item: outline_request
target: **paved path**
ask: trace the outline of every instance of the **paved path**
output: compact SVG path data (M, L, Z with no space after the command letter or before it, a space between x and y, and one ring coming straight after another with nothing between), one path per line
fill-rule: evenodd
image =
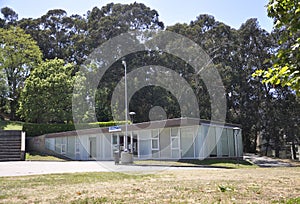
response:
M36 175L44 174L63 173L90 172L125 172L133 174L148 173L153 173L159 171L169 170L190 169L197 169L194 167L174 167L152 166L146 166L124 165L115 165L113 161L68 161L64 162L44 161L19 161L17 162L0 162L0 177L7 176L13 176Z
M0 162L0 177L9 176L39 175L42 174L65 173L88 172L125 172L133 174L150 173L154 173L160 171L170 170L191 169L208 169L208 168L190 167L175 167L159 166L155 166L121 165L115 165L113 161L68 161L64 162L50 161L18 161L16 162ZM268 157L262 157L252 154L248 154L243 158L247 159L261 167L286 167L293 166L289 163L282 162ZM213 170L217 170L217 168L210 168L209 169Z
M285 162L279 161L279 160L264 156L260 156L253 154L246 154L244 157L244 159L246 159L259 166L260 167L289 167L293 166L292 164Z

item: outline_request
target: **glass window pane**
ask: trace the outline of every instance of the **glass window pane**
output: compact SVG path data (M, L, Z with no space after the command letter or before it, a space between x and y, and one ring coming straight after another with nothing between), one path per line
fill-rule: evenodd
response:
M235 151L234 140L233 129L227 129L228 145L229 152L229 156L233 156L235 155Z
M180 154L179 155L179 150L172 150L172 158L179 158Z
M181 136L180 143L182 152L181 153L183 158L187 158L194 157L194 138L193 129L191 128L185 128L181 129Z
M66 144L61 144L61 154L66 154Z
M159 151L157 150L152 150L152 157L155 158L159 158Z
M176 138L172 138L172 148L179 148L179 139L177 136Z
M113 137L113 144L118 144L118 136L116 135L111 136Z
M152 138L158 138L158 130L152 130L151 132Z
M80 144L79 139L76 139L76 142L75 147L76 145L75 149L75 153L79 153L80 151Z
M229 156L228 140L227 129L224 128L221 136L222 152L222 156Z
M177 136L178 136L178 128L171 128L171 135L172 137Z
M158 140L154 140L153 138L152 143L152 149L158 149L159 145L158 144Z

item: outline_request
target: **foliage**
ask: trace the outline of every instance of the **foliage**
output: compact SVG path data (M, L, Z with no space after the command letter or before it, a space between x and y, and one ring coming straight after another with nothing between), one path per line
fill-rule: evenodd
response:
M68 122L72 120L72 105L71 101L73 84L73 80L72 75L74 68L71 64L65 64L63 60L57 59L52 60L47 60L30 73L32 74L26 79L24 88L22 91L20 101L20 107L18 112L23 119L27 122L44 123L62 123L66 120Z
M283 135L286 135L286 141L295 142L300 140L299 125L300 104L296 99L295 94L290 88L278 86L275 84L291 85L295 82L296 90L299 65L299 28L298 24L299 6L292 5L290 0L279 1L271 0L268 7L270 16L275 18L277 29L270 33L261 28L257 19L249 19L238 29L234 29L209 15L200 15L188 24L177 24L170 26L165 30L175 32L191 39L203 48L209 55L221 75L226 92L227 106L227 122L242 124L243 133L244 151L256 152L256 142L259 136L265 141L266 150L272 146L278 153L284 141ZM113 120L113 113L117 113L120 117L115 120L122 120L124 113L122 106L124 99L123 94L119 94L117 106L111 107L111 99L116 87L124 75L124 70L120 59L111 65L102 78L96 90L91 90L90 86L85 86L86 76L76 73L91 52L105 42L122 33L130 31L164 30L164 25L159 19L158 12L140 3L124 4L116 4L112 3L100 8L95 7L84 15L67 15L66 11L60 9L50 10L39 18L18 20L17 14L12 9L6 8L2 10L3 17L0 21L0 27L5 28L5 32L11 30L10 26L19 26L35 40L42 51L44 61L33 75L29 77L24 89L22 84L17 90L19 94L22 89L22 101L17 97L14 102L21 102L20 113L24 120L35 122L50 123L54 122L65 123L73 119L70 114L70 89L61 85L76 80L82 92L88 95L73 94L73 100L79 101L83 106L73 110L79 117L77 122L87 123L95 120L94 112L98 121L108 121ZM151 50L129 54L126 58L128 73L140 67L150 65L158 65L170 68L183 77L192 88L198 100L201 119L211 119L211 100L205 84L199 75L194 73L190 65L186 62L167 53L163 53ZM166 114L166 118L181 117L180 108L176 99L168 90L155 86L146 86L136 91L129 103L129 111L137 112L133 121L138 122L149 121L153 108L160 105ZM10 109L10 89L7 83L5 72L0 72L0 115L5 118ZM89 74L94 76L98 68L85 64ZM56 83L50 83L51 75L46 67L58 67L53 73L53 79ZM178 49L180 42L172 42L164 46ZM253 77L252 73L257 70L256 75L270 76L266 78ZM154 71L148 73L146 77L153 77L158 74ZM166 81L173 82L171 77L165 77ZM138 87L139 81L134 81L133 86ZM21 85L28 75L22 76ZM156 114L156 118L161 119L162 115ZM295 81L285 81L286 77ZM51 84L56 90L51 90ZM43 79L42 75L48 76ZM118 112L117 107L121 107Z
M27 133L25 134L30 137L34 136L38 136L51 133L62 132L71 131L75 130L75 128L73 124L43 124L29 123L25 123L22 130Z
M23 124L23 122L15 121L0 121L0 131L1 129L4 130L22 130L24 122Z
M278 29L280 33L279 42L280 47L273 59L273 66L267 70L257 70L252 76L263 76L263 83L269 83L275 85L279 85L291 87L295 91L298 96L300 96L300 53L300 21L299 23L300 15L300 0L270 0L268 6L268 16L274 18L274 26Z
M4 19L1 19L0 17L0 25L1 25L0 27L9 27L11 25L15 25L18 19L18 15L15 11L10 8L6 7L5 7L1 9L1 13L3 14Z
M20 92L24 84L24 82L31 72L37 65L41 60L41 53L35 41L19 27L9 27L8 29L4 29L0 28L0 72L4 73L8 90L7 96L10 100L8 101L10 106L11 119L15 119Z
M76 129L74 124L68 123L70 124L45 124L29 123L25 123L22 130L25 132L27 136L32 136L30 137L38 136L46 134L62 132L78 130L79 129L86 129L93 128L106 127L124 124L126 123L123 121L111 121L109 122L102 122L88 123L84 123L76 125Z
M257 137L259 133L268 129L262 125L265 118L260 117L266 113L264 109L265 104L271 88L262 84L251 76L254 70L261 68L267 69L269 64L264 62L266 58L270 58L271 54L269 50L273 49L274 44L272 36L264 30L260 28L256 19L249 19L237 30L232 29L228 26L215 20L213 16L205 15L200 15L196 20L191 22L190 25L183 24L177 24L166 29L182 34L189 37L200 45L209 55L214 62L222 78L226 90L227 104L227 122L242 124L245 151L255 151ZM198 97L200 113L201 117L206 116L209 120L210 116L209 109L210 111L210 99L206 91L206 87L199 77L195 77L191 80Z

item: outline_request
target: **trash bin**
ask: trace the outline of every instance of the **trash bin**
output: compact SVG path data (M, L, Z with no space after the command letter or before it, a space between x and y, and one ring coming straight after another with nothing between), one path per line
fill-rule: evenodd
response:
M119 151L114 151L114 157L115 165L119 164L120 159L120 155Z

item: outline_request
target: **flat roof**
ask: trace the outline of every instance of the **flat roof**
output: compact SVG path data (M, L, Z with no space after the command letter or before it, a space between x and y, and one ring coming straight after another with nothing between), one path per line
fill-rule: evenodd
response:
M204 125L222 126L229 127L233 128L236 127L240 128L241 126L237 124L225 123L220 122L216 121L212 121L194 118L175 118L173 119L169 119L157 121L153 121L145 122L140 123L128 124L128 131L133 131L146 130L163 128L176 127L192 126L197 125ZM55 133L46 134L44 135L48 138L59 137L72 136L83 135L100 134L104 134L111 133L113 132L109 132L108 127L98 127L100 128L81 129L72 131ZM121 131L117 131L120 132L125 132L126 127L127 126L123 125L118 126L120 127Z

